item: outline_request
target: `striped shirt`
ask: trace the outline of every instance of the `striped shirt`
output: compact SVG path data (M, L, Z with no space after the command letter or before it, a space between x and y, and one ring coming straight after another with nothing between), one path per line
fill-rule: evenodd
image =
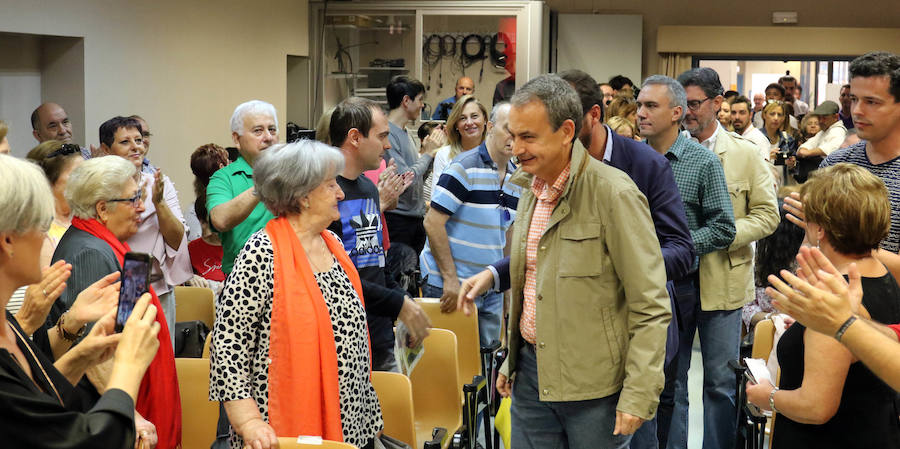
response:
M564 190L570 174L570 163L558 176L552 185L548 185L541 178L534 177L531 188L537 200L533 213L527 236L526 248L525 281L523 292L523 310L520 320L520 333L527 342L535 345L536 339L536 274L537 252L540 239L546 229L553 211L559 200Z
M509 161L503 183L499 180L498 167L491 158L483 142L478 148L459 154L444 171L432 193L431 207L435 210L450 216L445 227L458 278L462 279L470 277L480 272L489 264L502 258L506 240L506 231L514 220L521 188L507 181L516 167ZM428 284L437 287L443 287L443 280L428 243L420 255L420 263L423 277L427 277Z
M884 182L888 190L891 207L891 223L888 235L881 243L881 248L894 253L900 252L900 157L891 160L880 164L874 164L870 162L866 151L867 141L863 140L851 146L837 150L826 157L820 165L820 169L839 163L850 163L865 168Z

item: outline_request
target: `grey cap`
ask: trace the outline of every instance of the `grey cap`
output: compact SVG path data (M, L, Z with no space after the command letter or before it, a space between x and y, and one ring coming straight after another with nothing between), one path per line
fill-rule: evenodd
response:
M840 108L838 104L830 100L826 100L817 106L810 114L820 116L825 116L829 115L838 114Z

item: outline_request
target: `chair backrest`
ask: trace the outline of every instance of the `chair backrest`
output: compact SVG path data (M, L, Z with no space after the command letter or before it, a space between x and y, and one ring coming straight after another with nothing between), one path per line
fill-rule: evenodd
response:
M770 320L766 319L758 322L755 327L752 351L752 357L768 360L773 346L775 330L774 323Z
M214 296L211 289L199 287L176 286L175 288L176 308L176 322L199 320L205 323L209 329L213 329L214 313Z
M440 309L440 300L435 298L416 298L417 301L429 317L434 328L446 329L451 331L456 335L459 361L459 381L460 393L463 385L472 382L473 375L482 375L479 332L477 310L470 316L466 316L462 311L456 311L449 313L442 313Z
M421 447L425 441L430 441L433 427L445 427L450 436L462 425L462 412L460 383L458 377L457 339L454 333L448 330L434 328L424 342L424 354L409 376L412 384L417 437L417 447Z
M415 420L413 401L412 385L408 377L398 373L373 371L371 381L377 394L381 407L384 423L384 430L385 434L408 444L412 447L418 447L416 439Z
M182 412L182 445L185 449L208 448L215 441L219 411L218 402L209 402L209 381L210 371L209 360L205 358L175 358L180 393Z
M307 443L298 443L298 438L286 437L279 437L278 439L280 448L283 449L359 449L352 444L327 440L321 440L321 442Z

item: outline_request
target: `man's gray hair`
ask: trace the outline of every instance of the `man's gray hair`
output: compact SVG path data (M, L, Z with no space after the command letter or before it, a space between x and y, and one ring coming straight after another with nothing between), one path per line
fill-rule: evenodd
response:
M556 74L542 74L530 80L515 92L510 101L514 107L520 107L533 101L540 101L547 110L548 119L552 128L556 131L567 120L572 120L575 126L574 135L578 136L581 127L583 114L581 103L579 97L571 85Z
M99 201L121 198L125 194L124 190L129 180L135 176L136 170L134 164L119 156L110 155L86 160L72 171L69 176L65 192L65 197L75 216L86 219L97 218L96 205Z
M502 101L495 104L492 109L490 114L489 121L492 123L496 123L497 117L499 115L502 113L507 115L510 108L511 108L511 104L506 101Z
M687 105L686 92L683 86L676 80L670 77L662 75L651 75L644 80L641 87L645 87L649 85L661 85L667 87L667 92L670 102L670 107L675 107L680 106L682 111L679 119L679 123L684 117L687 110Z
M231 131L238 134L239 136L243 135L244 129L244 118L248 115L257 115L261 114L270 115L274 120L276 128L278 127L278 122L276 109L272 104L259 100L251 100L237 106L234 111L230 121Z
M37 165L5 154L0 154L0 207L4 211L0 216L0 232L16 232L20 233L35 230L45 231L54 216L54 200L46 177Z
M302 139L293 143L273 145L264 151L254 164L253 171L254 186L261 202L276 216L301 213L300 201L326 180L335 177L344 170L344 157L340 150L318 141Z

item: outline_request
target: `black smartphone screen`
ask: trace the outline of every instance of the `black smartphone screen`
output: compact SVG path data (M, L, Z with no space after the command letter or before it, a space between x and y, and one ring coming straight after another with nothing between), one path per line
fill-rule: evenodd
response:
M148 291L148 287L150 270L150 256L147 254L128 252L125 257L122 270L120 291L115 328L116 332L121 332L133 309L136 302L142 295Z

